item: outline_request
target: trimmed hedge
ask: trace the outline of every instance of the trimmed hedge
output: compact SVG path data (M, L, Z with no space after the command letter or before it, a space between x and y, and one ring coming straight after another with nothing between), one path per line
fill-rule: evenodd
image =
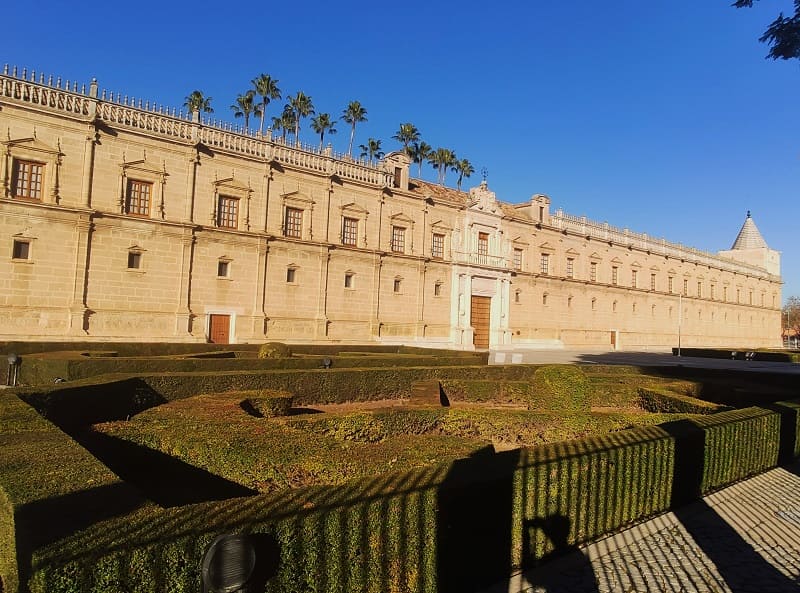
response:
M2 590L12 593L17 590L20 575L24 583L31 568L31 555L36 548L57 540L100 520L144 506L147 502L132 487L124 483L83 448L10 392L0 392L0 581L3 585Z
M638 387L639 406L647 411L655 413L712 414L730 409L730 407L699 399L672 391L667 388Z
M753 350L710 348L681 348L680 352L682 356L735 360L752 360L774 362L786 362L795 363L800 362L800 357L797 353L789 352L766 350ZM678 348L672 348L673 355L678 356Z
M147 508L99 523L35 550L30 585L32 593L123 591L138 592L170 591L180 593L199 590L199 561L208 543L221 532L246 532L267 551L267 574L261 590L271 592L337 592L361 591L460 592L483 587L508 576L509 570L533 565L554 549L548 528L566 526L564 546L573 546L667 509L685 493L700 494L775 466L782 438L793 438L792 446L796 451L797 435L781 434L781 415L776 411L754 408L656 427L641 428L602 437L494 454L481 454L446 465L352 482L341 488L313 488L166 510Z
M69 381L79 380L109 374L125 373L202 372L218 372L305 369L317 369L323 367L321 355L307 355L300 357L272 359L268 358L230 358L230 351L216 353L207 353L177 358L160 357L150 358L132 358L110 357L102 358L84 357L72 352L52 354L46 356L32 355L24 357L20 370L19 382L27 386L53 384L57 377ZM427 366L462 366L469 363L482 364L480 360L462 356L455 356L448 352L440 356L390 353L386 354L359 353L346 353L330 356L333 368L361 368Z
M258 392L253 392L253 395L245 400L246 404L256 411L263 417L269 418L274 417L287 416L292 406L293 400L293 395L287 392L268 390L263 390Z

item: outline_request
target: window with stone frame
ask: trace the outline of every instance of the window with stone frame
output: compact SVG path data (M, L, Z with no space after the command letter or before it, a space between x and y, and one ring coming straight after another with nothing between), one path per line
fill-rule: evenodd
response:
M523 267L523 250L520 248L514 248L513 253L513 266L514 270L521 271Z
M128 178L125 199L125 213L130 215L137 216L148 217L150 213L151 200L153 193L153 185L152 183L129 179Z
M668 291L670 294L673 293L674 289L673 282L674 284L674 277L669 275L668 280Z
M13 161L12 184L12 190L14 198L21 198L38 200L42 200L42 191L44 171L45 165L39 162L16 159Z
M549 262L550 256L546 253L542 253L540 257L540 272L545 275L549 274Z
M613 285L617 285L618 281L618 269L617 265L612 267L612 271L611 284Z
M631 285L633 288L637 288L638 284L638 270L634 269L633 271L632 269L631 280Z
M434 285L434 296L439 297L442 295L442 288L443 284L441 281L437 281Z
M343 217L342 222L342 244L352 246L356 246L358 242L358 234L359 220L351 217Z
M230 278L230 260L224 259L219 259L217 267L217 276L220 278Z
M354 287L354 278L355 274L352 272L346 272L344 278L344 287L349 289L353 289Z
M404 227L394 225L392 226L391 243L391 251L397 253L405 253L405 238L406 228Z
M30 260L30 241L14 239L12 247L12 259L17 260Z
M435 259L443 259L444 257L445 235L441 233L432 233L431 253L431 257Z
M142 268L142 253L139 251L129 251L128 254L127 264L127 268L133 270L138 270Z
M234 229L238 228L239 198L221 195L218 196L217 213L217 219L216 221L217 227L224 228Z
M478 262L482 264L488 263L489 245L489 234L485 232L479 232L478 235L477 252L478 250Z
M688 279L684 279L683 284L683 295L688 295Z
M656 290L656 275L655 273L651 273L650 278L650 288L651 292Z
M302 238L303 210L301 209L287 206L285 209L284 222L284 237Z
M574 258L567 258L566 267L566 277L569 278L574 278Z
M597 262L590 262L590 281L592 282L596 282L597 280Z

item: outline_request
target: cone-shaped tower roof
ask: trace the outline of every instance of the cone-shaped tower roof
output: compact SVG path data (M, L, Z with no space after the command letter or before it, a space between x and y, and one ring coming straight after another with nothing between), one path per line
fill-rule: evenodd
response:
M748 211L746 219L738 235L731 248L733 250L740 250L760 248L769 248L752 219L750 211Z

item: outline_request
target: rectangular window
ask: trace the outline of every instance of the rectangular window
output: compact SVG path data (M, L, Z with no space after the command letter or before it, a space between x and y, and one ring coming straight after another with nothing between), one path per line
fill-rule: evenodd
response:
M229 276L230 262L226 261L219 261L218 264L217 276L222 278L226 278Z
M728 288L729 287L725 286L723 288L723 301L726 302L728 301Z
M489 234L484 232L478 232L478 264L488 264L489 242Z
M541 274L545 274L545 275L549 274L549 254L542 253L540 260L540 270Z
M738 305L741 301L740 294L741 290L737 288L736 291L736 302Z
M567 258L566 274L567 278L574 278L574 258Z
M434 296L441 296L442 288L442 284L441 282L437 282L434 286Z
M432 237L431 254L432 257L438 259L444 259L444 251L445 235L438 233L433 233Z
M342 224L342 243L346 245L357 246L358 228L358 219L346 217L344 217Z
M402 170L400 167L395 167L394 170L393 183L393 187L396 188L401 188Z
M297 272L295 268L287 268L286 278L286 282L289 283L295 283L297 278Z
M138 252L128 252L128 261L127 265L128 269L140 269L142 262L142 254Z
M12 259L23 260L28 260L30 256L30 243L27 241L14 240L12 250Z
M684 295L688 295L688 280L686 279L684 279L683 284L683 293Z
M391 251L397 253L405 253L405 233L406 229L404 227L396 226L392 226L391 247Z
M128 180L125 207L125 213L130 215L141 216L149 216L150 212L150 206L153 184L134 180Z
M636 270L632 270L631 281L631 286L635 288L637 288L638 282L638 271Z
M521 271L523 266L523 250L516 247L513 251L513 266L515 270Z
M219 196L218 200L217 221L217 227L236 229L238 226L238 215L239 199L226 196Z
M354 286L354 274L352 273L345 273L344 282L344 287L347 288L353 288Z
M668 279L668 291L669 293L673 293L674 288L673 284L674 278L671 276L669 276Z
M302 228L303 210L286 206L285 212L284 229L284 235L288 237L301 238L302 236Z
M402 280L398 278L395 278L393 282L393 292L396 293L400 293L401 291L402 284Z
M656 288L656 274L651 273L650 278L650 290L655 292Z
M715 285L713 284L711 284L710 289L710 296L711 300L714 300L715 298Z
M42 186L44 165L40 163L18 160L14 160L14 166L12 184L14 193L14 197L40 200L42 196Z
M591 262L590 265L590 281L592 282L596 282L597 280L597 262Z
M703 283L699 282L697 284L697 297L702 297L702 284Z
M617 285L618 281L618 267L614 266L612 268L612 273L611 284L613 285Z

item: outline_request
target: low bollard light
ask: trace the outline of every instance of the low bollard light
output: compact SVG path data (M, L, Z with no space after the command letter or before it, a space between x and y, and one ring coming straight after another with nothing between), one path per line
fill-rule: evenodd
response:
M8 362L8 366L7 379L6 385L13 387L17 385L18 373L18 369L21 359L18 355L14 353L10 353L7 357Z
M247 587L255 570L256 558L255 549L246 534L225 534L217 537L210 545L204 555L202 562L201 575L204 593L243 593L247 591Z

